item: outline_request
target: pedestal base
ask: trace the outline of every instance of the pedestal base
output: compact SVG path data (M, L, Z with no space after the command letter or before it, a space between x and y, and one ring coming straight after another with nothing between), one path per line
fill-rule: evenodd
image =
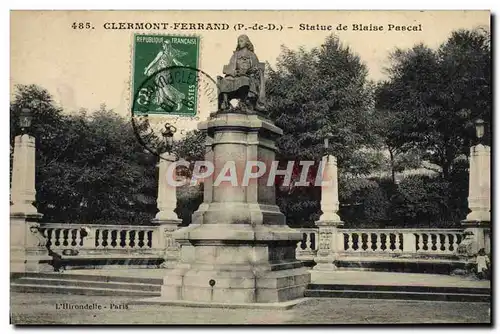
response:
M337 270L338 268L334 263L335 260L332 257L331 261L326 262L325 258L321 258L321 260L319 260L323 262L318 262L318 259L315 258L314 261L318 263L311 269L314 271L323 271L321 272L327 271L329 272Z
M461 225L465 228L464 232L466 236L464 240L460 243L459 248L459 253L463 255L472 256L476 256L480 249L484 248L487 255L491 253L491 243L490 239L491 227L491 221L463 220Z
M24 249L14 250L11 247L10 273L39 272L53 272L54 268L49 264L52 258L46 255L42 254L32 254L30 255L24 254Z
M485 222L490 222L491 220L491 214L489 210L486 209L482 211L473 211L468 214L464 222L465 224L470 223L472 224L476 222L478 223Z
M316 226L318 226L318 250L314 260L316 264L313 268L314 271L332 271L337 270L337 266L335 265L336 257L336 249L342 249L343 239L337 229L345 224L339 219L334 220L320 220L316 222ZM330 214L330 216L338 216L336 214Z
M264 303L283 302L303 297L306 288L310 281L310 274L302 262L295 259L295 250L298 237L296 232L285 225L279 226L236 224L203 224L201 225L191 225L178 231L176 235L189 240L189 244L184 243L181 249L181 261L175 268L167 270L161 292L164 300L180 300L213 303Z
M283 302L303 297L306 287L310 281L310 275L306 268L302 267L302 263L298 261L271 265L267 268L261 268L257 265L223 266L216 266L212 268L196 266L188 269L175 269L167 271L161 291L162 299L191 301L211 303L268 303ZM284 269L279 267L289 268Z
M175 232L173 236L181 245L181 260L175 268L167 269L161 292L163 301L177 301L193 303L228 304L241 304L279 303L302 298L310 279L309 271L295 257L296 243L303 238L301 233L288 227L284 216L276 205L274 185L267 185L267 178L254 176L246 182L237 176L248 170L249 163L263 162L267 171L275 157L276 148L275 141L283 132L268 119L256 115L236 114L217 114L197 126L207 133L205 160L213 162L215 173L204 181L204 201L192 217L192 224ZM235 166L232 181L219 179L219 175L225 175L226 166Z
M310 299L308 298L302 298L284 302L268 303L232 303L202 302L195 301L175 300L169 300L162 297L155 297L151 298L147 298L126 303L129 305L151 305L174 306L192 307L209 308L216 308L239 309L241 308L256 309L287 310Z
M53 268L50 264L52 257L48 255L48 251L45 246L46 240L38 230L39 224L35 221L43 215L37 214L27 214L11 215L10 220L10 269L11 273L31 272L52 272Z

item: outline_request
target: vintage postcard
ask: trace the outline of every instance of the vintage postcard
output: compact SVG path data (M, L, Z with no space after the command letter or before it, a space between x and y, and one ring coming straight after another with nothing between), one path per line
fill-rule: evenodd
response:
M235 325L268 324L491 324L491 142L492 108L491 15L490 11L274 11L10 11L10 322L14 325L76 324Z

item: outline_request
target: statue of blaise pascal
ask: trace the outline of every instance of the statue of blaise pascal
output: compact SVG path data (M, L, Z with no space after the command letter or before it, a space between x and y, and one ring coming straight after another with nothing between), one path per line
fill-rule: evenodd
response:
M218 76L217 81L219 92L218 98L219 102L219 111L237 110L247 112L264 111L265 86L264 77L264 63L260 63L254 51L254 47L247 35L242 35L238 37L237 46L228 64L224 66L223 71L225 77ZM238 104L234 109L229 102L233 99L238 100Z

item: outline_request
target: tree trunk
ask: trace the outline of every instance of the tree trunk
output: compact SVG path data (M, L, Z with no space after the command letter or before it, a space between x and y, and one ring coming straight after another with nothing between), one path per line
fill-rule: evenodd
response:
M394 153L392 149L390 147L388 148L390 156L391 174L392 180L394 184L396 184L395 171Z

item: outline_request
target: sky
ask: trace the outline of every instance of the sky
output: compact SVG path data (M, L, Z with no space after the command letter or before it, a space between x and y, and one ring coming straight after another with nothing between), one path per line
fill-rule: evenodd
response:
M388 54L396 48L409 48L420 41L431 47L437 47L449 37L452 31L463 28L490 27L490 15L488 11L262 11L251 12L245 11L178 12L150 11L15 11L11 13L10 87L12 95L14 84L37 84L47 89L66 112L74 112L82 108L97 109L102 102L123 116L129 115L132 53L132 38L134 33L144 33L188 35L201 35L201 51L200 68L214 78L222 73L222 66L228 63L236 44L236 39L241 32L231 29L239 22L248 26L271 23L294 28L281 31L245 31L255 46L255 52L261 62L267 61L274 67L282 45L294 50L302 46L308 49L319 46L332 31L300 31L299 24L347 25L348 31L333 31L343 43L357 53L368 68L370 79L379 80L385 77L384 67L388 65ZM232 28L227 31L171 30L142 31L104 29L105 22L162 22L173 23L212 22L227 23ZM401 25L421 25L423 31L409 32L387 31L388 24ZM353 24L384 25L384 31L353 31ZM80 30L71 27L74 22L90 22L94 29Z

